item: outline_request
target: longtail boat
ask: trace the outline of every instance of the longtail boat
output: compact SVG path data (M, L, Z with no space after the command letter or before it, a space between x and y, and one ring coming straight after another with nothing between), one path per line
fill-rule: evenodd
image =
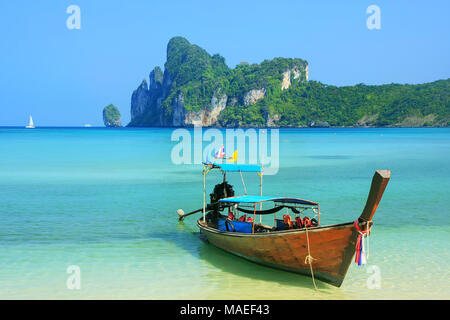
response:
M262 185L263 169L257 165L217 164L205 163L203 167L203 207L191 213L203 211L203 216L196 223L208 242L215 246L235 255L263 265L312 277L340 288L356 252L356 262L364 263L364 238L368 235L373 224L372 220L390 178L390 170L377 170L374 175L366 204L360 216L353 222L323 226L320 223L320 210L319 203L298 198L262 196ZM226 173L231 171L239 172L242 178L242 172L256 172L261 176L260 194L255 196L247 195L235 196L231 185L226 182ZM211 195L211 203L206 206L206 174L213 169L220 169L223 174L223 182L215 186L214 191ZM274 215L274 226L263 224L260 216L270 214ZM186 216L183 211L179 209L180 220ZM311 211L310 217L305 215Z

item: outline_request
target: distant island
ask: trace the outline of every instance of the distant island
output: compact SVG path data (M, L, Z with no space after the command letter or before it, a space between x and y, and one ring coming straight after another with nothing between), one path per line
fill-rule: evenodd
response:
M315 81L308 81L308 61L296 58L277 58L257 64L241 63L232 69L227 66L223 57L218 54L210 55L205 50L181 37L173 37L167 45L167 59L163 70L156 66L150 73L149 82L145 79L133 93L131 99L131 120L128 127L180 127L197 125L219 127L398 127L450 126L450 79L415 85L403 84L336 86L328 85Z
M103 109L103 117L104 125L108 127L120 127L122 126L121 119L121 115L119 110L115 105L111 104L110 104Z

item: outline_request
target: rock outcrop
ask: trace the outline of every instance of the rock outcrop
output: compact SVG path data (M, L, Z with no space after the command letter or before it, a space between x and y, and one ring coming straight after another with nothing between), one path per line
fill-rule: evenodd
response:
M291 81L300 78L301 74L297 67L292 69L288 70L283 73L283 78L281 86L281 90L285 90L291 87ZM308 67L306 66L305 75L307 81L308 75Z
M185 118L186 110L184 106L184 98L182 93L178 92L176 96L173 98L172 105L172 121L171 125L176 127L185 125Z
M131 125L141 126L145 126L149 123L156 125L162 125L161 116L161 102L163 98L164 90L164 75L160 67L155 67L151 72L149 76L149 86L145 78L139 87L133 92L131 100Z
M117 107L111 104L110 104L103 109L103 117L104 125L108 127L121 127L122 125L120 117L121 117L120 111L119 111Z
M139 87L133 92L131 100L131 119L136 118L142 115L146 110L150 103L150 96L148 86L146 79L144 79Z
M246 93L245 94L243 98L244 104L246 106L255 104L255 103L264 98L266 91L265 87L261 89L253 89L249 91Z
M323 128L327 128L331 126L330 125L327 121L312 121L311 123L310 121L309 127Z
M192 111L187 114L185 118L184 125L189 126L213 126L217 124L217 121L221 112L226 108L228 96L224 94L220 95L220 89L219 92L214 93L211 99L211 109L204 109L197 111Z

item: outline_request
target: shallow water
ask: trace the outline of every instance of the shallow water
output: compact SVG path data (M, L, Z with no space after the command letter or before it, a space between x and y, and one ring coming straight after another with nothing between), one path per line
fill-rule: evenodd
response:
M176 209L183 208L186 212L202 207L201 165L174 165L169 156L175 143L170 141L171 129L46 128L30 130L0 127L0 299L22 298L91 299L95 298L152 299L449 299L449 251L450 129L298 129L280 130L280 168L277 175L264 177L264 195L293 196L320 202L322 224L354 221L364 206L374 169L391 169L392 177L374 219L375 223L370 241L370 255L367 268L352 264L341 289L317 281L319 291L315 291L310 278L257 265L235 257L202 241L195 225L195 216L187 217L182 225L177 222ZM66 284L68 276L66 268L75 264L81 268L81 290L68 290ZM367 283L372 274L367 272L369 266L378 266L381 278L381 289L369 289ZM245 176L249 193L258 193L259 179L250 173ZM240 176L228 177L238 192L242 192ZM212 172L208 177L208 185L211 189L221 176Z

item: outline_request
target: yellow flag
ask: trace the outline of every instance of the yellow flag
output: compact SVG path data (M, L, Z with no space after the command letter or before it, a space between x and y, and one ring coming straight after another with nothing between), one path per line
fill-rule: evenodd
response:
M229 160L233 162L237 162L237 150L235 150L232 156L232 157L229 158Z

